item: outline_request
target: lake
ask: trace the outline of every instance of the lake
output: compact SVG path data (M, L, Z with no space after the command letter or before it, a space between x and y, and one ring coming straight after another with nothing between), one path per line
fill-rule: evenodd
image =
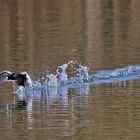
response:
M140 65L140 10L139 8L140 4L139 0L54 0L0 0L0 48L1 52L0 59L0 71L6 70L13 71L27 71L33 80L39 80L47 73L51 73L55 74L58 66L72 61L90 68L89 74L94 74L102 70L108 70L117 69L130 66L135 66ZM0 139L13 140L60 140L64 139L71 140L129 140L136 140L140 139L140 78L132 79L115 82L102 83L90 85L78 85L78 87L68 88L67 86L63 86L58 89L52 89L50 92L38 90L33 95L28 97L25 101L18 100L13 90L12 82L0 83ZM73 77L75 73L74 69L69 68L67 72L69 77Z

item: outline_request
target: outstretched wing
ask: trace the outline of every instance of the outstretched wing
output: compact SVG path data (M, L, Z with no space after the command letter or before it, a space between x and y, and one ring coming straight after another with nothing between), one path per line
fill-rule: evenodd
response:
M26 82L27 86L32 87L33 85L32 80L28 73L26 72L22 72L21 74L25 75L27 79Z
M6 70L2 72L0 72L0 83L3 82L7 81L8 75L12 74L10 73L12 72Z

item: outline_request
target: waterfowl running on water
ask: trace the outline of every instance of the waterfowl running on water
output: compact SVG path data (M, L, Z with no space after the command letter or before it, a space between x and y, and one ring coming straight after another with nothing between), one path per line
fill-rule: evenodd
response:
M6 70L6 71L1 72L0 75L0 82L11 81L13 82L14 86L23 86L23 87L27 86L31 87L32 85L32 81L30 77L27 72L20 72L22 73L18 72L11 72Z

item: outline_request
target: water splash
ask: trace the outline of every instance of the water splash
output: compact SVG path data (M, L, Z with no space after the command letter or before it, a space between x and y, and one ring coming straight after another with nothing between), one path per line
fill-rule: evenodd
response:
M7 105L8 113L10 108L11 109L13 110L14 106L15 108L19 102L22 103L23 107L26 105L29 109L31 112L32 108L32 99L35 99L40 101L48 99L47 100L47 106L49 109L49 105L50 106L56 102L60 102L64 105L68 105L69 103L69 94L68 94L70 89L78 91L77 92L77 94L80 94L80 101L79 99L80 105L81 105L86 103L88 98L85 95L90 93L90 86L106 83L116 83L124 81L124 82L127 80L140 79L140 66L130 66L122 68L120 68L112 70L104 70L100 71L95 74L89 74L89 69L91 69L87 66L80 65L77 63L71 65L71 63L67 63L69 64L64 64L56 68L56 73L54 74L50 74L46 75L46 78L43 74L43 78L45 78L46 82L40 82L40 80L34 81L32 79L28 80L31 82L32 86L27 86L24 88L23 86L19 86L15 93L16 95L16 99L14 102ZM75 76L70 77L67 71L69 67L69 65L73 66L72 68L76 70L76 72ZM30 120L30 116L28 116L29 118L29 122L33 120ZM18 109L21 109L21 105L20 108Z
M24 92L29 92L31 96L32 95L40 93L40 91L44 90L51 94L55 94L63 87L67 87L64 89L73 88L78 88L81 86L85 86L89 87L91 85L106 83L114 83L116 82L129 80L136 79L140 78L140 66L130 66L122 68L120 68L112 70L104 70L100 71L95 74L93 74L89 75L89 70L91 69L87 66L84 66L73 61L69 61L69 62L59 66L56 69L56 73L54 74L51 73L46 76L46 82L34 81L32 81L32 80L28 74L26 73L28 81L29 86L28 86L24 89L19 88L17 91L17 92L21 93L21 91ZM76 71L74 76L71 77L67 72L69 67L70 67Z
M19 101L21 101L25 100L26 96L25 91L26 90L23 86L19 86L17 90L15 92L17 95Z
M50 75L47 75L47 79L48 78L46 82L49 88L50 87L54 87L58 86L58 82L57 75L52 74L48 74Z
M79 80L82 82L90 80L89 79L89 73L88 73L90 68L86 66L80 65L79 66L78 70Z
M38 90L42 88L42 86L40 82L38 81L33 81L32 86L34 90Z
M68 74L67 76L66 70L68 66L68 64L64 64L60 66L58 66L57 71L58 81L61 85L61 83L66 83L68 79Z

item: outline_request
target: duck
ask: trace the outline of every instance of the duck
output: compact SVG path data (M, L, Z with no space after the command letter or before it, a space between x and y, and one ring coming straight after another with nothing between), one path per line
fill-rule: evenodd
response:
M27 72L13 72L5 70L5 71L0 72L0 82L12 81L13 82L14 90L16 86L17 87L20 86L25 87L26 86L31 87L32 86L32 82L31 78Z

